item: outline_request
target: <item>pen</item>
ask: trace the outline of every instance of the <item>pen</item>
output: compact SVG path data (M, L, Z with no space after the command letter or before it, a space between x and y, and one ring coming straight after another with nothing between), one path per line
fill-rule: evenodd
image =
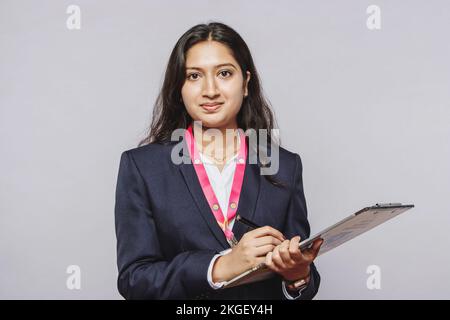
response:
M249 220L243 217L238 214L236 216L236 220L248 226L253 229L261 228L260 227L260 226ZM283 238L286 239L284 236L283 234Z
M238 214L237 213L236 220L252 228L253 229L260 228L260 226L247 219L246 219Z

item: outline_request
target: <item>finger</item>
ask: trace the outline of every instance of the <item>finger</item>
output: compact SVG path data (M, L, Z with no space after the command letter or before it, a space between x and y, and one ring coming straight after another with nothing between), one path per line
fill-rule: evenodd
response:
M278 239L278 238L271 236L265 236L253 239L252 238L251 244L256 247L272 244L275 246L279 245L283 242Z
M265 227L258 228L248 232L246 233L253 238L261 237L270 235L271 236L278 238L280 241L284 241L286 239L285 238L281 232L269 226L263 226Z
M257 257L255 261L255 265L254 267L260 264L265 262L266 258L267 257L258 257L258 259Z
M301 240L301 237L299 236L295 236L297 237L292 238L289 245L289 251L291 259L297 262L298 262L302 260L302 253L299 247L299 244Z
M323 243L323 239L316 239L315 241L314 239L313 245L304 252L305 253L304 256L308 257L306 258L312 261L313 260L316 258L319 252L320 248Z
M273 252L269 252L266 256L265 263L267 267L271 270L275 272L280 272L279 268L273 263L273 258L272 260L273 254Z
M314 260L316 258L324 241L323 239L319 239L319 241L313 245L314 256Z
M290 245L290 241L288 240L286 240L280 245L278 250L280 254L281 259L283 262L287 267L292 267L294 264L295 266L295 261L291 258L289 250Z
M261 247L256 247L254 250L255 256L259 257L262 256L266 256L268 252L272 252L275 248L276 246L272 244L268 244L270 245L259 246Z
M279 251L280 246L277 246L272 252L272 260L275 266L280 269L287 269L287 266L284 264L282 259L281 258Z

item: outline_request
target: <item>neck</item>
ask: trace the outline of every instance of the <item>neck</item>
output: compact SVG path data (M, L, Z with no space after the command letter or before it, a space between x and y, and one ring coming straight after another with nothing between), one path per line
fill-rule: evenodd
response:
M238 152L238 135L237 131L238 127L236 123L222 127L217 127L213 128L208 127L196 128L194 125L194 134L196 143L202 153L203 154L219 162L224 162ZM213 129L215 130L208 130Z

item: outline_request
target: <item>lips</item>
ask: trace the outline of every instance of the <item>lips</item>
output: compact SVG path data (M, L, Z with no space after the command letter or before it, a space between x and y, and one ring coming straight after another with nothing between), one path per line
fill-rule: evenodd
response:
M213 111L219 108L223 103L211 103L206 104L202 104L201 107L206 110L209 111Z

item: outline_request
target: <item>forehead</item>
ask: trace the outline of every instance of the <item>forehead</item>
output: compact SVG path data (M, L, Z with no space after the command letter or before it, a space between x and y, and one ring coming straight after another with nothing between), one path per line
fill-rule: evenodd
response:
M237 61L233 58L232 52L227 46L221 43L214 41L203 41L192 46L187 52L186 57L186 68L194 67L205 68L213 68L217 65L227 63L231 63L237 67L235 68L239 68Z

